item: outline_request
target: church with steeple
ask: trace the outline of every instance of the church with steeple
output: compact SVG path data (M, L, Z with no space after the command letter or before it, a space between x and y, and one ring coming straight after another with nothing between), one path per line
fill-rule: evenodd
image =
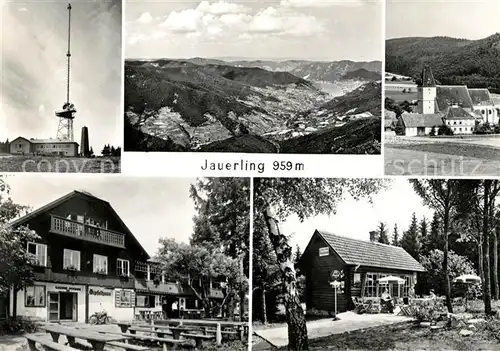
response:
M477 123L499 124L500 106L495 106L488 89L469 89L464 85L438 85L434 77L430 65L424 65L421 75L420 81L418 85L417 104L416 110L412 113L403 113L401 119L407 136L428 135L434 130L437 135L438 129L444 125L448 126L454 134L472 134Z

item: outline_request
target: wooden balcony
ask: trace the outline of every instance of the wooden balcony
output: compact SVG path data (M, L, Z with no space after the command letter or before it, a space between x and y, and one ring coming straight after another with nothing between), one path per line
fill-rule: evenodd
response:
M192 291L186 286L172 282L164 282L166 283L160 282L159 284L155 284L155 282L142 279L135 279L135 288L137 291L154 293L172 295L193 295Z
M53 233L76 238L83 240L105 245L121 248L125 248L125 234L120 233L90 225L60 217L51 215L51 227L50 231Z

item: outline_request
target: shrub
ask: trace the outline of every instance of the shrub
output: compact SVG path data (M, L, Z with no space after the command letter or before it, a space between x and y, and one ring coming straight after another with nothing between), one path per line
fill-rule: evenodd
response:
M444 125L444 124L440 126L438 130L438 135L452 135L454 134L452 129L447 125Z
M477 124L474 130L474 134L492 134L493 132L493 130L491 126L488 122L484 122L486 123Z
M11 335L16 334L33 333L37 331L37 322L32 319L20 316L15 319L8 319L0 323L0 335L5 334Z
M496 134L500 134L500 124L498 124L494 126L494 133Z
M422 274L418 284L426 291L433 289L437 295L445 295L445 280L442 273L443 260L444 256L443 251L435 249L435 250L430 251L428 255L420 256L419 261L427 271ZM457 277L464 274L476 274L473 263L465 256L461 256L452 251L449 251L448 260L448 273L450 282Z
M434 300L427 301L415 306L415 317L418 322L422 322L426 321L429 322L438 321L442 315L446 311L443 300L437 299L432 299Z
M435 136L436 134L436 130L435 126L433 126L429 134L431 136Z

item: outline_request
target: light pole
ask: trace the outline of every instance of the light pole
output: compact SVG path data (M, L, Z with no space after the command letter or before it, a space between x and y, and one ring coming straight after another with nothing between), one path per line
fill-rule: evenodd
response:
M341 282L337 280L340 279L342 275L342 274L339 270L335 270L330 273L330 284L334 290L334 321L338 320L337 319L337 289L341 284Z

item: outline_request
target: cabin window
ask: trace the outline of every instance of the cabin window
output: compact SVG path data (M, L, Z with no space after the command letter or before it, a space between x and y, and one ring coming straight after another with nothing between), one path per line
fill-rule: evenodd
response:
M35 286L30 286L25 288L25 307L45 307L45 286L37 285L33 285Z
M320 258L322 256L328 256L329 254L329 248L327 247L322 247L320 248L319 249L319 254Z
M80 252L74 250L64 249L63 256L63 269L73 270L80 271Z
M32 254L35 255L36 263L38 265L43 266L47 266L47 245L38 243L28 243L27 246L27 251Z
M128 277L130 273L130 264L128 260L121 259L117 259L117 275L120 276L126 276Z
M359 273L354 273L353 282L353 288L361 288L361 274Z
M197 300L193 298L186 298L185 307L185 309L196 309L197 307Z
M93 272L96 273L103 274L107 274L108 272L108 261L106 256L99 255L94 253L93 258Z

